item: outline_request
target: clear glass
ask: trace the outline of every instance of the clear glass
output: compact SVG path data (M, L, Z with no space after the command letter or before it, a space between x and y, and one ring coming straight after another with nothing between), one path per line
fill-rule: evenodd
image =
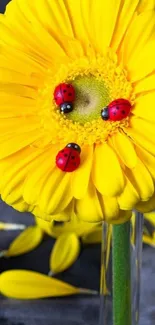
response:
M113 316L112 281L112 243L111 239L112 235L111 226L103 222L102 229L102 237L101 260L101 268L100 291L100 306L99 321L99 325L113 325ZM132 301L131 310L131 325L138 325L139 323L140 294L141 278L142 252L142 246L143 224L143 215L135 210L135 217L130 224L130 238L131 260L131 303Z
M143 216L140 212L136 212L134 236L132 246L132 258L133 256L132 263L132 277L133 281L132 282L132 302L133 300L132 309L132 319L133 325L138 325L139 323L139 318L140 302L141 282L141 277L142 257L142 245L143 225Z

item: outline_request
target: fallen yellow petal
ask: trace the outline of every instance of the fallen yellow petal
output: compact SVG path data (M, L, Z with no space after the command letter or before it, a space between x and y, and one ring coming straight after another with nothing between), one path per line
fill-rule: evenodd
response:
M62 272L71 266L76 260L77 259L80 252L80 242L76 234L74 233L65 233L60 235L56 241L51 253L50 258L50 265L51 275L57 273Z
M5 255L7 257L20 255L28 252L32 250L40 244L43 238L43 233L41 229L37 226L30 226L25 230L17 237L16 237L10 245Z
M97 294L97 292L92 290L78 288L64 282L54 279L42 274L35 272L23 270L12 270L4 272L0 275L0 290L1 294L11 298L20 299L35 299L49 297L64 296L78 294Z

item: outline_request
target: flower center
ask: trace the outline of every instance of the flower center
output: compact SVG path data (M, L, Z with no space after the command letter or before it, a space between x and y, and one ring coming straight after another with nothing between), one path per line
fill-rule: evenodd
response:
M128 100L133 104L135 98L131 84L128 80L126 70L118 64L117 56L109 49L104 57L98 56L92 59L88 57L81 58L67 64L61 64L53 76L53 71L49 70L47 79L44 86L40 91L38 101L38 109L43 129L46 131L50 143L62 143L62 145L71 142L77 142L79 145L101 143L105 142L109 136L121 129L127 128L129 124L129 117L117 122L111 121L104 121L101 117L101 110L113 100L119 98L124 98ZM56 106L53 97L55 87L61 83L70 83L75 87L76 97L73 107L73 111L67 114L61 113L59 107Z
M108 90L106 86L105 85L103 80L97 80L94 76L90 74L91 75L81 77L77 77L72 83L73 87L74 85L76 95L76 99L73 105L73 110L69 115L68 113L67 118L75 122L79 122L84 125L86 122L90 122L96 119L99 119L101 113L101 109L105 107L109 102L110 100Z

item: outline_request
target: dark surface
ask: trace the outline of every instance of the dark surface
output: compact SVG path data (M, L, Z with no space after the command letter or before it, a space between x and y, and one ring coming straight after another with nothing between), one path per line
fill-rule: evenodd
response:
M1 297L0 302L0 325L52 325L96 325L98 321L99 305L99 297L79 296L77 297L72 297L30 301L25 301L13 300ZM83 247L79 258L71 268L61 274L58 278L77 286L99 290L100 258L100 245L90 245ZM155 270L154 249L145 245L143 252L142 284L141 301L141 316L140 325L153 325L155 322ZM0 271L11 269L25 269L32 270L47 274L49 269L48 262L50 253L54 240L46 236L42 244L30 253L17 257L7 259L3 258L0 259ZM0 201L0 220L11 222L18 222L26 224L33 223L32 215L24 213L22 214L9 207ZM18 231L0 231L0 249L6 249L13 238L17 236Z
M10 0L0 0L0 12L4 12L6 4L10 2Z
M87 325L94 325L98 324L99 301L99 297L90 297L78 297L60 298L48 300L26 301L12 300L1 297L0 302L0 325ZM99 287L100 253L100 247L96 245L83 248L80 257L72 267L67 271L62 273L59 278L74 285L96 289L100 288ZM155 265L154 252L153 248L146 246L143 252L142 284L141 299L141 314L140 325L155 325ZM53 240L47 236L39 247L30 253L17 257L6 259L0 259L0 272L5 270L17 268L24 269L35 270L39 272L47 274L49 268L48 263L49 256L54 240ZM0 201L0 219L8 222L10 221L29 224L33 222L33 218L28 214L20 214ZM4 232L0 231L0 250L8 247L8 246L11 241L19 232ZM3 12L5 5L8 1L4 0L0 0L0 12Z

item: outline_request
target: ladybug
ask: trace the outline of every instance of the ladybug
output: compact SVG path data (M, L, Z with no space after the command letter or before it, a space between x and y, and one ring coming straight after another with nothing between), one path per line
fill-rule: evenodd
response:
M54 93L54 98L55 102L59 107L60 105L60 111L64 113L68 113L72 111L73 109L73 103L75 99L75 92L74 87L70 84L65 83L61 83L55 88Z
M101 116L103 120L106 120L119 121L127 117L129 114L131 110L131 104L128 100L121 98L119 99L117 99L111 102L108 106L101 110Z
M58 152L58 153L56 157L56 163L57 167L63 171L67 172L71 172L77 169L80 164L80 157L81 149L79 145L75 143L69 143L65 148Z

